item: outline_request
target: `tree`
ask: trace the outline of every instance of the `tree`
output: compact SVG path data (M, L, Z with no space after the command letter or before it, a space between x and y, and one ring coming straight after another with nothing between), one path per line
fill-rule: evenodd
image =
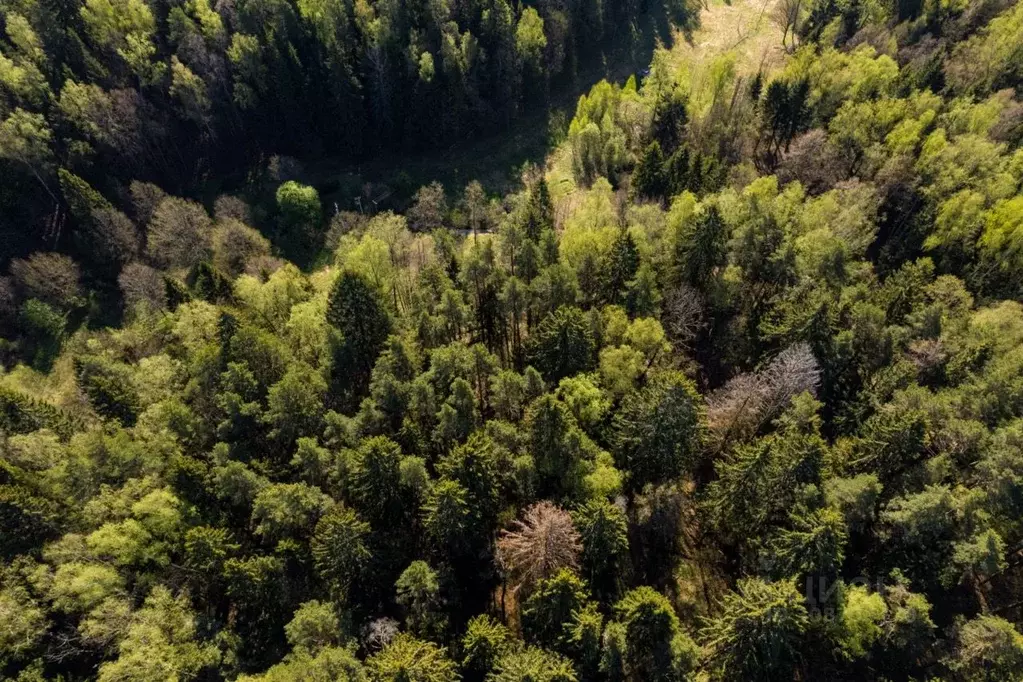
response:
M67 310L83 304L80 269L77 263L66 255L49 252L36 252L27 259L14 259L10 265L10 271L15 284L25 298L34 298L63 310Z
M618 234L612 246L605 269L607 275L605 299L613 304L619 304L623 302L626 285L635 278L636 273L640 266L640 257L634 240L627 229L621 229Z
M116 660L106 662L100 666L98 680L105 682L130 682L161 678L193 679L205 669L214 667L220 660L219 652L213 644L197 642L195 618L184 595L174 597L165 586L157 586L150 593L141 609L131 616L126 633L118 646L119 654Z
M303 363L295 362L289 367L287 372L281 380L271 386L267 395L267 409L262 421L271 429L269 436L283 452L291 452L297 439L304 436L310 436L319 432L324 408L324 400L327 390L327 386L320 373Z
M285 634L290 645L295 649L302 649L315 655L323 649L338 644L340 629L340 623L333 607L329 604L313 600L302 604L295 612L291 620L285 627Z
M56 201L57 197L50 187L47 180L53 160L52 143L52 132L44 117L40 114L31 113L17 107L0 125L0 157L22 164L28 169L51 198Z
M836 510L824 509L811 512L799 510L790 515L791 529L782 529L772 545L773 558L777 565L776 572L781 576L803 576L812 575L833 585L839 576L844 556L847 532L844 520Z
M484 613L474 617L469 622L461 643L464 657L460 665L467 682L481 682L492 671L499 660L512 649L514 640L510 631L503 625Z
M211 221L204 208L199 204L174 197L169 197L162 200L156 207L148 224L146 246L149 257L158 265L166 269L179 268L190 268L205 258L210 245L211 229Z
M366 663L370 678L375 682L457 682L459 676L454 662L448 657L445 649L429 642L425 642L405 633L400 633L382 650L367 659Z
M291 180L281 185L276 192L276 197L280 235L289 248L298 255L310 254L322 222L322 212L319 195L315 188Z
M464 188L462 203L467 216L470 229L473 235L474 245L478 244L477 237L477 233L482 227L486 218L486 195L481 185L478 181L474 180Z
M1023 661L1023 638L1011 623L999 617L983 615L963 624L958 633L956 655L948 660L948 665L957 677L964 680L978 681L1014 675Z
M508 652L498 659L494 671L486 677L487 682L577 682L578 678L570 661L562 656L539 648L527 647L520 650Z
M139 309L155 312L163 310L167 305L167 288L162 275L157 270L138 262L133 262L125 266L118 277L118 283L124 299L126 310L133 311Z
M589 501L573 514L573 521L579 533L582 546L580 561L581 572L597 597L608 602L617 596L620 586L624 583L629 561L627 525L626 515L619 507L603 499Z
M632 179L632 190L635 196L641 198L654 198L658 199L664 196L667 188L667 183L665 175L665 159L659 142L655 140L646 147L634 172Z
M696 645L682 630L677 616L668 600L649 586L644 586L630 591L615 606L615 616L624 628L625 642L625 661L630 679L664 681L683 679L695 666L698 653Z
M124 213L111 208L100 208L92 211L91 218L87 223L85 240L88 244L94 258L103 263L119 267L134 259L138 255L139 243L136 227Z
M808 618L802 596L791 582L782 581L771 583L755 579L744 579L739 582L738 591L727 594L722 602L720 615L711 619L702 633L706 645L710 651L710 664L717 675L726 680L769 680L793 675L800 657L799 642L808 625Z
M334 505L317 522L311 541L311 552L317 573L328 587L333 598L343 603L348 599L353 585L357 584L363 570L371 557L365 543L370 530L369 525L359 519L353 510L343 505Z
M712 204L692 218L683 223L676 240L676 251L677 275L680 283L687 284L701 291L705 291L713 280L716 270L725 264L725 246L728 235L726 226L717 207Z
M533 7L527 7L522 12L519 17L515 32L515 45L517 54L533 79L540 80L545 79L547 74L544 68L544 57L548 42L544 30L544 20Z
M353 406L367 388L374 364L391 330L391 321L379 298L378 294L362 276L350 271L343 271L338 277L331 289L328 300L326 317L328 324L339 333L340 339L335 340L331 370L333 398L342 405Z
M629 474L629 486L636 491L649 483L660 483L674 480L696 469L702 449L702 409L696 389L690 381L680 374L667 374L659 377L641 391L627 395L620 409L613 417L613 439L617 466Z
M523 634L528 641L541 647L565 652L569 647L572 621L576 613L581 612L589 601L586 585L578 576L568 569L562 569L549 578L539 581L523 605L521 615Z
M526 237L534 242L539 242L542 235L553 229L554 225L553 214L553 206L548 185L545 177L542 173L538 173L539 177L530 185L525 226Z
M529 338L527 349L527 356L530 364L537 368L549 381L557 382L561 379L592 367L595 347L590 327L582 311L572 307L562 307L547 316Z
M561 568L576 568L581 547L578 534L573 525L569 514L548 502L540 502L526 509L521 520L514 523L513 530L504 530L498 541L498 557L502 566L510 575L518 588L524 587L528 590L539 581L552 576Z
M447 215L448 209L443 186L438 182L434 182L428 185L424 185L417 190L413 204L409 209L407 216L410 229L417 232L428 232L442 228Z
M580 492L585 471L583 436L566 405L551 394L545 394L533 402L527 412L525 424L528 429L529 444L535 466L538 490L542 496L571 498Z
M413 634L420 637L438 636L442 634L445 626L443 615L439 613L440 599L440 586L437 574L426 562L417 560L411 563L400 576L395 584L397 595L396 602L406 610L406 625Z
M290 538L306 538L312 534L321 516L327 511L331 504L331 500L317 488L303 483L283 484L269 484L259 492L253 502L252 519L255 533L272 544Z

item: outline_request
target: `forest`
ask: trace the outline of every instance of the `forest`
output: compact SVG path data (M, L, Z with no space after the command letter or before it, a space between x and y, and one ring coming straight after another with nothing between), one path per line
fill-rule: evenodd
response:
M522 0L0 0L0 680L134 682L719 682L853 680L981 682L1023 679L1023 3L1016 0ZM551 124L546 158L515 168L512 191L428 182L383 206L335 202L337 182L312 169L454 148L538 114ZM631 78L593 80L562 122L551 103L597 70L629 64L647 38L657 45Z

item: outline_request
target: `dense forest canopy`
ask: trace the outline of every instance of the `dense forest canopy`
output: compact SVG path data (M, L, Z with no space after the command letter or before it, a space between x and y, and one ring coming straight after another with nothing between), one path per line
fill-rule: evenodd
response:
M0 48L0 204L4 208L0 315L0 679L330 681L363 682L681 682L685 680L1023 680L1023 19L1023 3L1006 0L736 0L735 4L356 0L191 0L161 4L144 0L2 0ZM330 205L306 170L324 146L344 160L448 145L545 106L587 59L626 54L648 20L679 36L659 46L643 76L597 83L580 99L543 164L523 166L518 190L497 197L475 181L462 188L425 184L401 212Z

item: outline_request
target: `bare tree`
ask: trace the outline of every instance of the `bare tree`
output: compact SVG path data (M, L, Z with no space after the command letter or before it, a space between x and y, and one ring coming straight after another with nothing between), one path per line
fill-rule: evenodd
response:
M802 6L802 0L781 0L774 9L772 18L777 25L783 28L782 43L783 47L788 51L794 50L797 45L798 35L801 22ZM792 45L788 45L788 36L792 34Z
M214 215L217 222L225 221L231 219L238 221L246 225L250 225L254 224L253 214L250 206L241 198L231 195L224 194L217 197L214 203Z
M381 617L372 621L364 628L363 632L364 640L366 647L369 651L378 651L386 647L401 631L400 625L396 620L386 617Z
M168 196L160 187L152 183L136 181L131 182L129 189L133 214L136 221L141 225L148 224L156 210L157 206Z
M191 267L202 259L210 245L211 221L206 211L200 204L175 197L168 197L161 201L154 212L148 226L147 251L151 259L163 268Z
M135 262L127 265L123 268L118 278L118 282L122 292L127 310L134 310L141 305L151 311L158 311L166 308L166 286L160 272L142 263Z
M37 252L25 259L14 259L10 266L10 273L17 288L25 298L36 298L60 308L73 308L81 302L80 269L76 262L66 255L52 252Z
M105 262L120 266L136 257L139 249L139 235L135 225L125 214L115 208L99 208L93 210L91 214L92 219L86 226L86 232L89 245L95 256Z
M682 284L667 293L664 300L663 318L668 332L672 338L683 346L688 347L705 325L703 300L699 291L687 284Z
M248 263L255 258L270 255L270 243L259 232L235 218L227 218L219 221L213 233L213 262L216 267L231 277L235 277L246 270Z
M562 568L575 568L581 547L580 539L568 512L547 501L542 501L526 509L521 520L515 522L512 529L503 532L497 544L499 563L512 578L517 588L530 586L541 580L549 577Z
M443 186L438 182L434 182L429 185L422 186L416 193L414 203L407 212L409 227L412 231L425 232L442 227L448 211L446 199Z
M792 180L799 180L810 194L818 194L830 189L846 176L840 155L834 144L830 142L826 131L820 128L815 128L793 139L789 148L783 155L777 170L777 174L780 182L788 182Z
M743 440L750 437L766 422L781 412L795 396L807 391L815 393L820 381L820 367L808 344L800 341L779 353L763 370L738 375L708 397L708 423L711 433L718 439L720 448L731 441Z

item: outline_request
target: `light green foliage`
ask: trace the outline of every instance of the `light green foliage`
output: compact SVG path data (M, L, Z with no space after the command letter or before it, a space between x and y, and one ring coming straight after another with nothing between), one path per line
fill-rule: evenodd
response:
M1023 119L1020 4L1003 0L809 0L801 3L577 2L310 0L9 2L0 9L0 662L4 679L199 680L397 682L681 682L685 680L1017 680L1023 662L1020 550L1023 545ZM591 86L565 119L564 93L599 71L609 79Z
M496 664L512 647L513 639L510 630L486 614L473 617L469 622L461 642L464 657L461 663L461 667L467 680L479 682L494 668Z
M544 51L547 46L547 39L544 33L544 21L533 7L526 7L519 18L515 33L516 48L520 56L535 69L540 70Z
M32 601L28 595L22 590L8 588L0 591L0 615L3 619L4 627L0 632L0 651L4 651L0 660L7 661L17 660L24 654L32 650L45 632L46 616L45 611Z
M977 34L956 46L956 51L951 61L951 81L960 91L986 93L998 88L1019 76L1020 46L1023 35L1023 10L1017 5L1011 7L995 18Z
M49 589L49 595L57 609L69 612L84 612L96 607L106 598L117 595L123 590L124 581L114 568L105 565L74 562L61 565L54 574Z
M133 614L124 639L120 642L118 659L101 665L98 678L104 682L123 682L175 678L183 680L193 679L205 668L215 666L219 661L219 653L215 646L196 641L196 625L187 598L180 596L176 598L163 586L154 589L147 598L142 608Z
M368 678L363 666L350 649L338 647L325 647L314 655L304 649L294 651L285 661L273 666L263 674L251 676L243 675L238 678L239 682L365 682Z
M455 664L447 655L446 650L432 643L423 641L402 632L394 638L383 650L369 658L366 662L370 680L374 682L456 682L459 678Z
M881 595L869 592L864 586L852 586L846 593L846 601L842 611L842 625L845 631L845 645L851 657L860 658L867 655L871 647L882 635L881 623L888 613L888 609Z
M44 117L18 108L8 115L0 125L0 157L26 165L37 177L46 170L52 159L51 143L52 133Z
M293 484L271 484L260 491L253 502L252 520L255 526L255 532L270 542L275 542L286 538L308 536L313 530L319 519L331 505L331 500L316 488L302 483Z
M296 230L304 234L308 234L317 229L322 218L319 196L315 188L303 185L294 181L288 181L280 186L276 192L276 201L285 229Z
M578 102L575 115L570 125L568 139L573 155L573 169L578 180L589 183L599 176L614 178L625 164L630 152L640 140L634 138L634 131L650 118L651 112L643 103L636 90L634 80L630 80L624 87L610 84L605 80L594 86L588 95L582 95Z
M92 39L101 46L116 53L143 82L155 82L165 69L165 65L151 62L156 52L153 40L157 22L149 6L141 0L89 0L80 8L80 15Z
M883 489L875 474L863 474L850 478L832 478L825 483L825 491L829 504L841 512L850 530L863 530L874 518L876 502Z
M340 623L332 605L314 600L303 604L296 610L291 620L285 627L285 631L289 644L295 649L302 649L315 655L322 650L336 645L340 638Z
M521 650L508 653L499 658L493 672L485 678L488 682L577 682L578 678L569 660L557 654L534 647L526 647Z
M998 677L1015 675L1023 661L1023 637L1012 624L999 617L989 616L980 616L962 625L959 632L955 658L950 661L950 667L964 680L982 680L994 676Z
M600 424L610 408L610 401L596 384L591 375L578 375L564 378L558 384L557 397L566 404L578 423L585 429L591 429Z

